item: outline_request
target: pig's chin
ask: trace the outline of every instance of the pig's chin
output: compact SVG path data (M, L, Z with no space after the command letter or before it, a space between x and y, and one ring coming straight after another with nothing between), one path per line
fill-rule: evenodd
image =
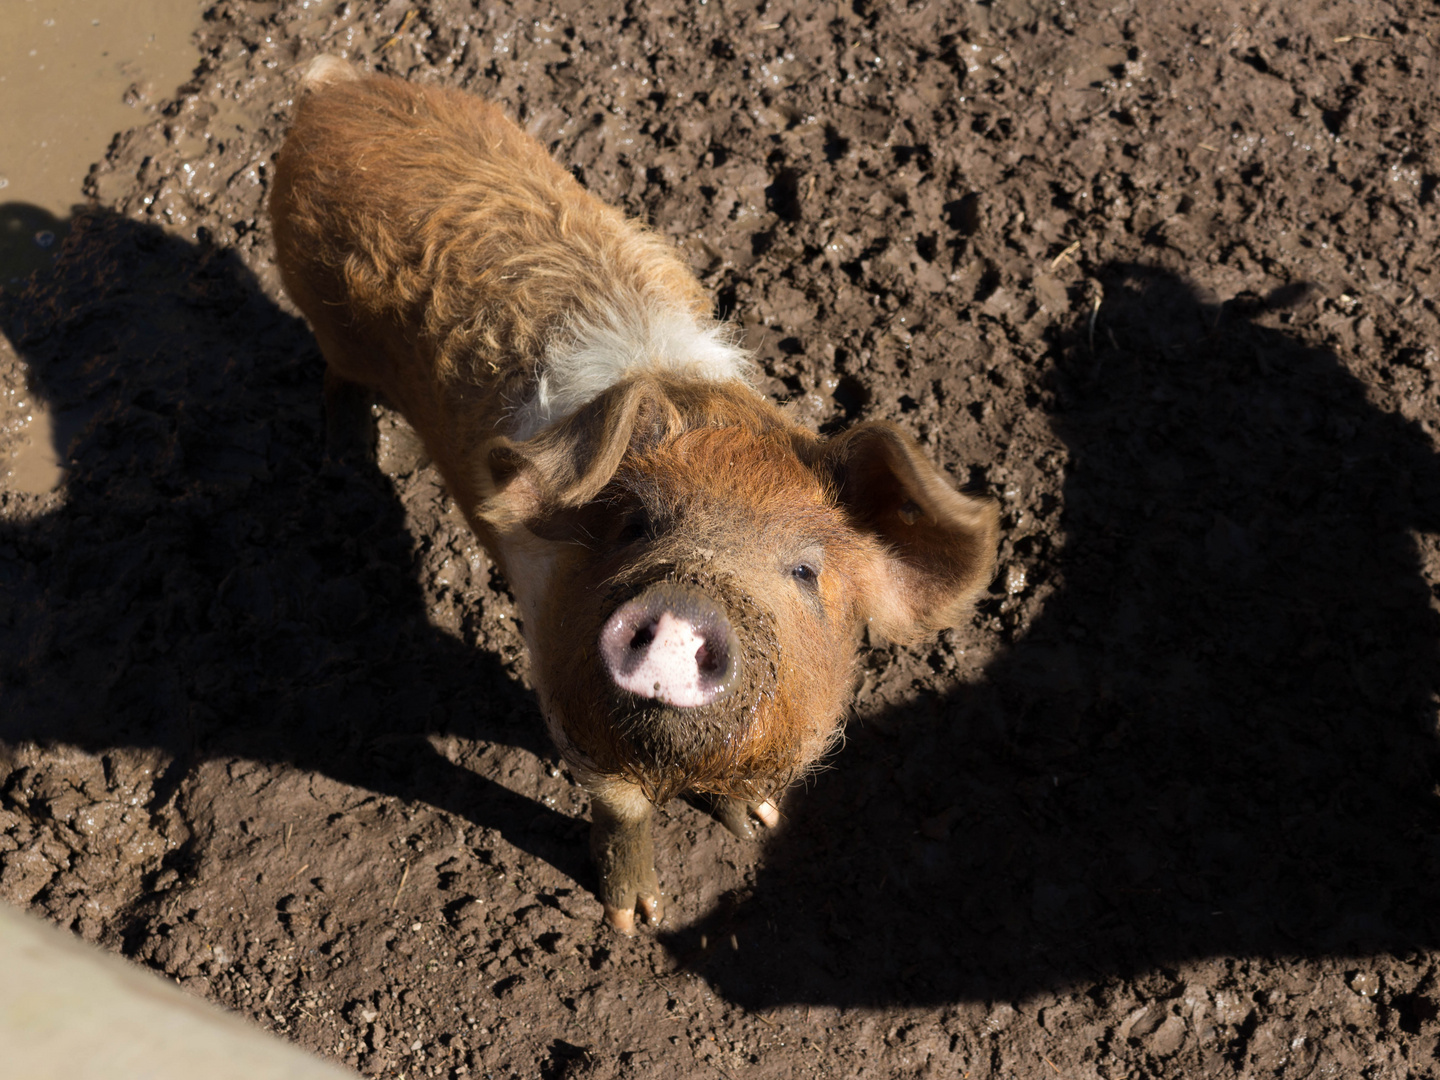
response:
M737 688L721 702L699 707L683 707L622 693L614 695L611 715L617 733L636 760L651 769L693 772L699 763L713 760L718 766L739 764L760 721L758 696Z
M612 688L607 695L611 722L630 772L660 799L686 789L749 797L758 785L768 791L780 772L792 767L795 757L783 718L778 715L774 665L769 650L742 647L733 684L720 699L705 705L686 707Z

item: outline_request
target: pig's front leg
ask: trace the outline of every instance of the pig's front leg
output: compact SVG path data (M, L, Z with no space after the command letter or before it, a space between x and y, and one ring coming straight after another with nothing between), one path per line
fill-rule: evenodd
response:
M375 423L371 411L374 395L369 389L338 375L328 366L324 378L324 396L326 429L325 452L327 463L334 465L356 465L373 463L375 459L376 439Z
M741 839L752 840L756 838L756 823L770 829L779 823L779 814L774 802L769 799L756 803L728 797L718 797L713 800L711 814L732 833Z
M607 923L621 933L633 936L637 912L643 924L657 925L661 918L661 895L655 867L651 824L652 806L639 786L620 780L590 776L582 781L592 798L591 852L600 878L599 894Z

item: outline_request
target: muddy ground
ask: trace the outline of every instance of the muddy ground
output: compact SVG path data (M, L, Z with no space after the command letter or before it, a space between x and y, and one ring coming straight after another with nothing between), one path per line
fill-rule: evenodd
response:
M673 12L598 0L573 13L542 3L220 2L201 29L202 66L162 113L116 140L87 183L91 199L46 267L0 294L2 388L50 409L67 480L52 493L0 492L0 893L320 1053L383 1077L1387 1077L1440 1075L1440 448L1440 223L1440 6L1333 0L844 4L698 2ZM771 388L822 430L874 416L905 424L960 483L1004 501L1001 570L972 623L923 648L871 650L844 750L784 803L785 822L763 846L745 846L688 804L667 807L657 841L670 910L659 932L628 941L601 929L585 850L586 804L543 739L509 596L393 416L384 413L378 469L353 475L321 471L320 357L278 288L262 203L302 62L322 50L499 98L595 191L674 237L762 360Z

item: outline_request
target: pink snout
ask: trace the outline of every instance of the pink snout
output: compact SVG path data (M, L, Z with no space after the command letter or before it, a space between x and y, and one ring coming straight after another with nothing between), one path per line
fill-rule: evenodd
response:
M702 592L678 585L662 582L619 607L606 622L600 634L600 650L614 685L635 695L675 707L688 708L711 704L732 687L739 662L739 648L732 628L717 604Z

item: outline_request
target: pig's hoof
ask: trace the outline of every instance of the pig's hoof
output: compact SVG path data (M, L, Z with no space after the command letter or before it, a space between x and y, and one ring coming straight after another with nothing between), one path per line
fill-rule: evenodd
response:
M774 828L779 822L778 810L773 802L768 799L758 803L747 803L739 799L721 798L715 801L713 814L728 830L741 839L752 840L757 837L756 822L767 828Z
M637 912L643 925L656 926L661 922L661 899L657 896L639 896L631 907L618 907L608 904L604 904L604 919L607 924L620 933L629 936L634 936Z

